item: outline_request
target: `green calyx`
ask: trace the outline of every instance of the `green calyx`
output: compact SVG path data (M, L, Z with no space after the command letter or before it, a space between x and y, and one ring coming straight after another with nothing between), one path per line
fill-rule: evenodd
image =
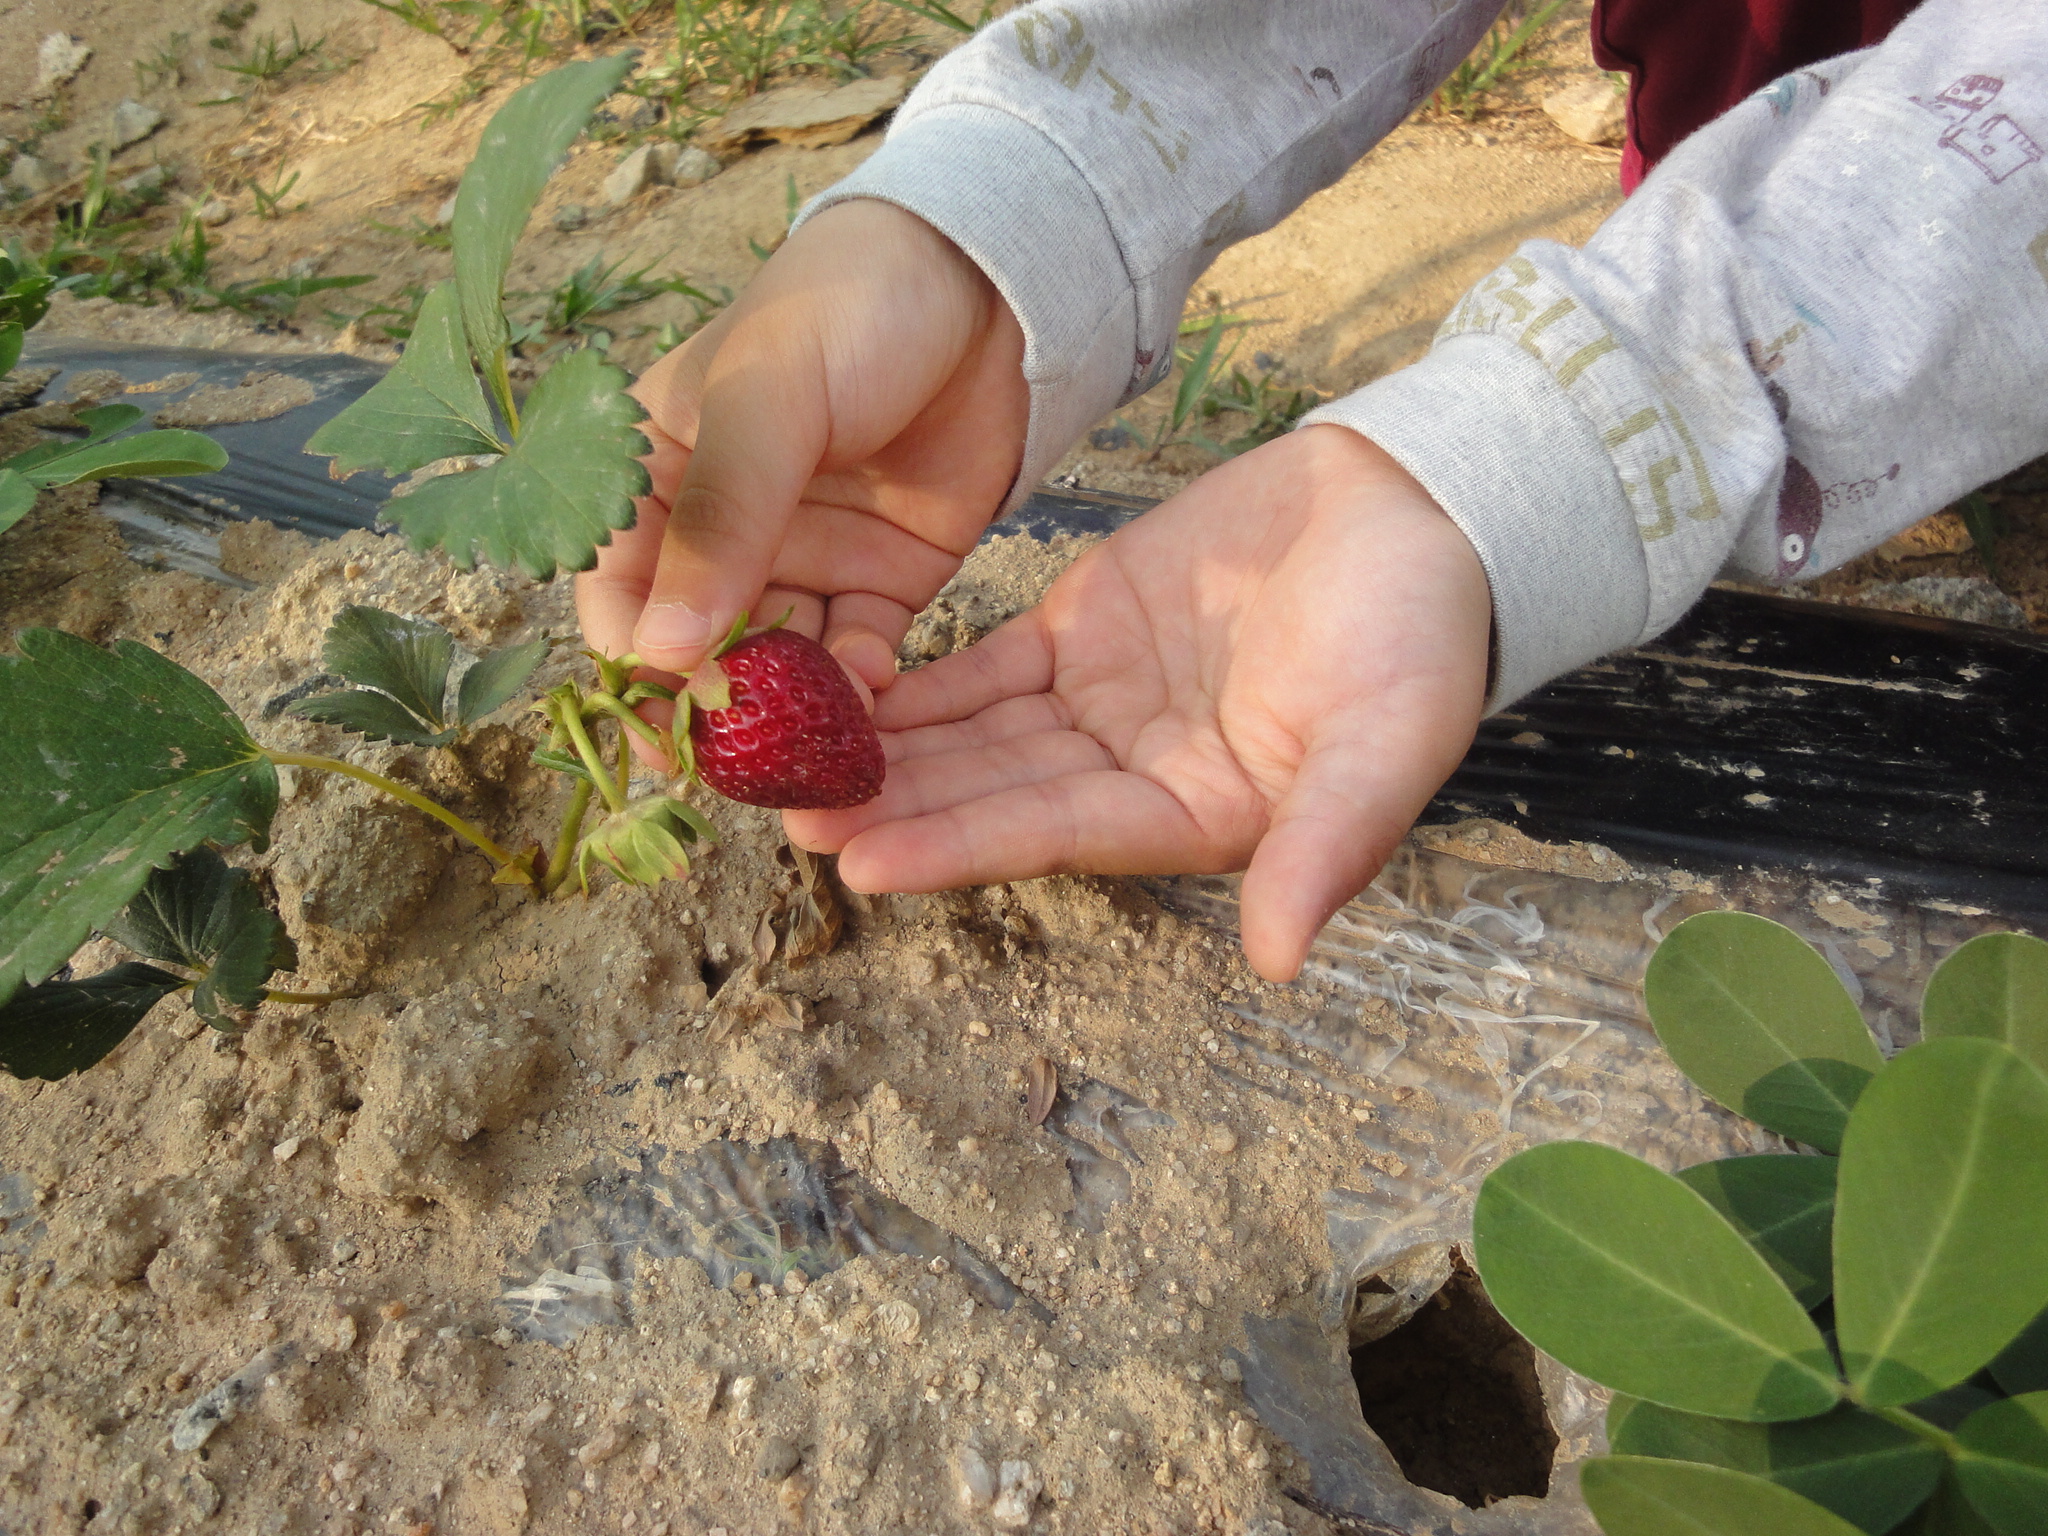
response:
M682 879L690 872L688 846L716 839L711 823L691 806L664 793L632 801L608 815L584 836L576 857L578 885L587 894L591 862L603 864L628 884L651 885L666 879Z

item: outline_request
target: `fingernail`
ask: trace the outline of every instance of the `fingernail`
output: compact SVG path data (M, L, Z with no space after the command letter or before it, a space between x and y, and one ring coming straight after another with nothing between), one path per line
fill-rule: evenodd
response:
M644 611L634 633L635 648L644 655L651 651L697 650L709 645L718 631L712 621L683 602L651 603Z

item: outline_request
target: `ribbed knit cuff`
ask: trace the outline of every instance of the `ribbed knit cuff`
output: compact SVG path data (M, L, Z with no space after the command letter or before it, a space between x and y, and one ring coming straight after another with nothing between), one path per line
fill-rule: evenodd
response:
M803 219L849 198L874 198L896 205L924 220L950 239L988 275L1023 327L1031 410L1022 466L1006 507L1017 505L1088 428L1117 405L1137 367L1136 305L1130 278L1102 207L1081 172L1048 138L1009 113L976 104L954 103L928 109L899 122L877 154L806 207Z
M1640 640L1648 617L1650 589L1642 542L1608 454L1591 424L1563 393L1546 367L1510 341L1474 333L1447 338L1420 362L1309 413L1301 425L1332 423L1352 428L1384 449L1423 484L1472 542L1491 584L1497 652L1488 712L1496 712L1558 675Z

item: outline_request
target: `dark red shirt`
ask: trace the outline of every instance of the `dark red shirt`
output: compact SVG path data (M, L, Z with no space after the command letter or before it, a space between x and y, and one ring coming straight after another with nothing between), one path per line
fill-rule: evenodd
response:
M1689 3L1685 0L1595 0L1591 29L1594 56L1603 68L1629 73L1628 134L1622 170L1623 189L1629 191L1683 138L1776 78L1829 57L1878 43L1916 6L1918 0L1720 0L1716 3Z

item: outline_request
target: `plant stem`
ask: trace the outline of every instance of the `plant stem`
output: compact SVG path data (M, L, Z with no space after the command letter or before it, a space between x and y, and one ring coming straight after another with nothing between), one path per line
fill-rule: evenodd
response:
M1866 1406L1864 1410L1895 1425L1934 1445L1950 1457L1960 1455L1961 1446L1954 1436L1903 1408Z
M624 728L631 729L659 751L666 753L669 747L657 730L639 717L623 700L611 694L599 692L588 696L585 701L587 706L601 710L617 719Z
M561 722L597 788L604 798L609 811L616 812L625 808L625 796L613 786L611 770L593 741L578 711L566 709L561 712Z
M577 779L554 849L550 858L545 879L544 895L552 896L566 885L581 831L595 787L588 779Z
M339 759L312 754L289 753L266 749L266 755L275 765L301 767L337 773L357 780L388 794L439 821L482 851L499 868L520 867L517 858L497 844L473 824L426 796L388 777Z

